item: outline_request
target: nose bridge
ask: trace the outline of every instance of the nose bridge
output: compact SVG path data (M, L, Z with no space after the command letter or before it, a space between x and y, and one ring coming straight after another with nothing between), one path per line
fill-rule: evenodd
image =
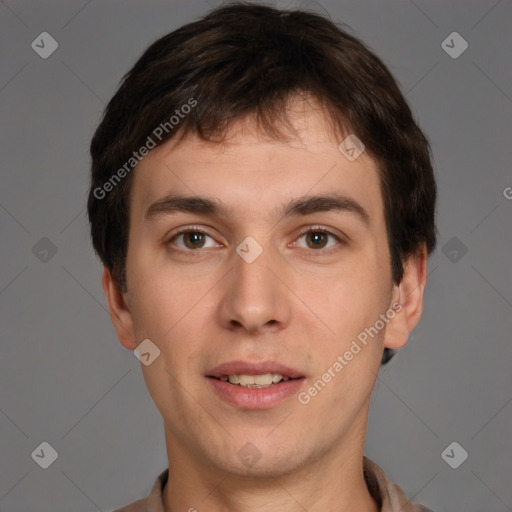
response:
M237 247L235 260L234 279L235 292L238 293L240 299L244 300L247 304L253 303L253 307L262 307L262 303L268 303L273 296L273 285L269 278L272 274L268 267L272 265L272 252L269 247L263 248L253 237L248 237Z
M265 251L251 262L238 255L235 259L234 276L234 284L237 291L241 294L248 297L260 295L272 295L271 284L268 278L272 274L268 267L271 266L269 251Z
M242 325L248 330L253 331L267 326L285 322L287 318L286 303L283 296L284 292L282 285L276 278L274 273L279 274L278 259L273 257L272 249L261 246L253 237L247 237L237 248L234 257L234 267L231 273L229 285L224 298L223 316L225 321L232 325Z

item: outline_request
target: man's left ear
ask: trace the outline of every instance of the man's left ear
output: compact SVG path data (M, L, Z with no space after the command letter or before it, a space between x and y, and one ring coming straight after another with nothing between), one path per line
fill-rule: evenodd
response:
M384 341L384 347L392 349L400 349L406 344L410 333L418 323L422 313L423 300L423 296L426 283L427 263L427 252L424 246L420 251L408 258L404 265L404 274L399 284L394 286L391 308L395 310L396 314L387 324Z

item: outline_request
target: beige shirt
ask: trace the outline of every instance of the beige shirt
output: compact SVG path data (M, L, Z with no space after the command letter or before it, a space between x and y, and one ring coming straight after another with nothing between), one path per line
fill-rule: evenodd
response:
M389 482L383 470L376 464L365 457L364 460L364 474L367 486L371 495L380 506L380 512L432 512L431 510L421 505L415 505L410 502L402 489L395 484ZM163 491L168 479L168 469L165 469L157 478L148 496L131 504L116 510L113 512L165 512L163 506Z

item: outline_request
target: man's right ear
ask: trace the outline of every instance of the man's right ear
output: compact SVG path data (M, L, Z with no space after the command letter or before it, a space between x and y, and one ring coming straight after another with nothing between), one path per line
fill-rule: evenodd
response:
M124 296L120 291L118 286L111 273L106 267L104 267L102 277L102 286L108 303L110 315L120 343L126 348L131 350L135 350L137 346L132 315Z

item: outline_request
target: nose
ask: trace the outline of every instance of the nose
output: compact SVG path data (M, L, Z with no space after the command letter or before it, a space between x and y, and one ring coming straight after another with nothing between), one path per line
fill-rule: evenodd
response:
M222 326L231 330L240 330L252 334L258 334L266 332L276 332L286 327L289 323L292 303L287 295L287 289L281 280L276 278L277 275L284 277L285 271L284 264L279 262L278 258L272 257L272 251L264 249L262 253L253 261L247 260L237 254L234 255L234 267L227 277L226 285L220 310Z

